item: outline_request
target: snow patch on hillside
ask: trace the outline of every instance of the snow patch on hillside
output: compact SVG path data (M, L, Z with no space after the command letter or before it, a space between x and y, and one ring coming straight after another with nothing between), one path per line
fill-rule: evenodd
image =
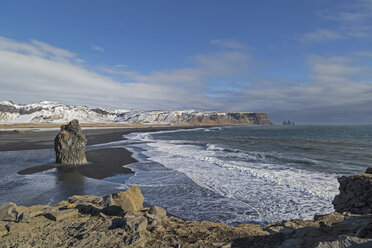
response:
M109 123L116 122L132 124L149 124L147 125L159 124L168 125L189 123L194 125L203 121L216 122L216 124L221 124L221 120L229 123L229 120L238 121L244 121L248 124L254 124L248 115L253 113L237 113L238 116L232 117L231 113L192 110L178 111L162 111L158 110L154 111L126 110L122 109L118 110L111 110L100 108L90 108L86 106L71 106L51 101L42 101L38 103L24 105L20 104L16 104L10 101L2 101L0 104L0 123L64 123L76 118L82 123Z

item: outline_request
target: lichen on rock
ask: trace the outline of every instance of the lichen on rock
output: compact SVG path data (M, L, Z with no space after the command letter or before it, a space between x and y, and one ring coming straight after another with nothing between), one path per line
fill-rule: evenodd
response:
M87 164L85 153L85 148L87 141L86 137L82 132L78 120L71 120L67 125L62 125L60 131L55 138L54 143L54 147L56 155L56 163L66 165L82 165Z

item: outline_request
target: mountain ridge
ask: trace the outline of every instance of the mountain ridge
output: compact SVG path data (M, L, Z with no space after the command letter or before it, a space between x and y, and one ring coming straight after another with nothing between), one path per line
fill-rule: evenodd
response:
M27 123L62 123L67 122L73 119L77 119L82 123L120 123L133 124L152 125L156 124L165 125L192 125L196 126L201 125L272 125L266 113L242 112L223 112L211 111L189 110L113 110L102 108L90 108L86 106L73 106L51 101L42 101L38 103L28 104L16 104L11 101L2 101L0 104L0 123L4 124Z

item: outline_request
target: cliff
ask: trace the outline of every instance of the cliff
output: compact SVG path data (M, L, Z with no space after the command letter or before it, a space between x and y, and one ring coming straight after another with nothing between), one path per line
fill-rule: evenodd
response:
M111 110L99 108L89 108L85 106L71 106L53 102L44 101L36 104L20 105L15 104L9 101L4 101L0 103L0 123L63 123L75 119L82 123L117 123L130 124L153 125L199 126L218 125L270 125L271 123L266 113L234 112L225 112L203 111L192 110L178 111L149 111L127 110Z

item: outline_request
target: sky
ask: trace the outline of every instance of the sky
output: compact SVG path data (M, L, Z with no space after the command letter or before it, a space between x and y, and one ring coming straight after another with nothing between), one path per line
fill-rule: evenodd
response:
M221 111L266 112L274 123L280 123L284 120L292 120L298 123L372 123L372 0L254 0L250 1L194 0L121 1L117 0L102 1L90 0L41 1L1 0L0 5L0 101L7 100L24 104L49 100L71 105L82 105L113 109L180 110L191 109Z

